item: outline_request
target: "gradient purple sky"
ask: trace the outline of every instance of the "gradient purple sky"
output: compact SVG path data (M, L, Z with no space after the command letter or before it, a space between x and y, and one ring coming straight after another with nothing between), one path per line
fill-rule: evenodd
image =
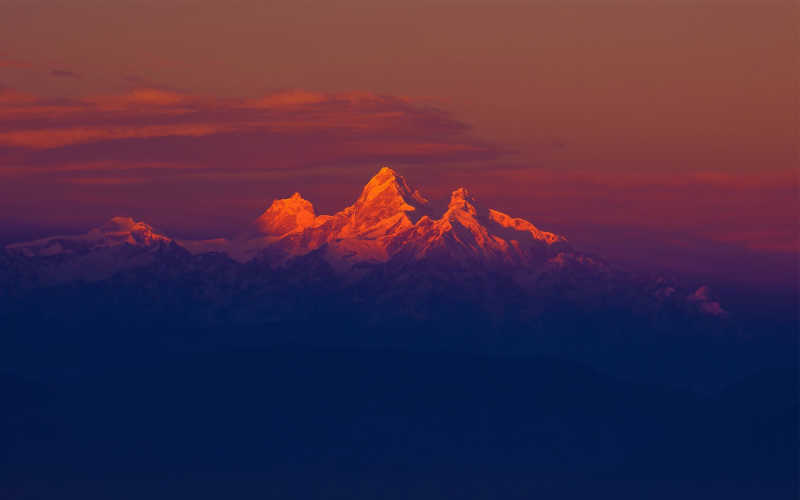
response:
M795 1L653 0L443 0L310 2L298 1L71 1L5 0L0 11L0 243L57 232L82 231L114 215L131 215L178 237L228 236L260 213L272 199L299 191L323 213L348 205L380 164L389 164L432 197L445 196L458 185L467 185L484 204L529 219L542 228L566 234L575 244L631 265L734 277L750 283L796 285L798 245L798 65L797 7Z

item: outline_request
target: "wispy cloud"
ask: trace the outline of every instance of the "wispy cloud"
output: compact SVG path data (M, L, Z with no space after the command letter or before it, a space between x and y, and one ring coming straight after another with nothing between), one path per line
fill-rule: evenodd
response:
M122 75L122 80L131 90L142 89L154 89L172 92L177 92L186 93L185 89L182 89L168 84L160 83L139 75L132 74Z
M274 93L255 99L229 99L194 95L154 88L138 88L124 94L93 96L71 100L47 100L10 90L0 91L0 169L5 164L40 166L92 161L191 163L218 169L256 169L299 168L320 164L335 165L357 162L394 161L417 162L437 160L467 160L493 158L500 154L499 148L470 136L469 126L442 110L404 98L362 92L326 93L295 90Z
M118 185L137 184L149 182L151 179L144 177L81 177L75 178L66 179L65 182L72 184L87 185L110 186Z
M668 241L666 248L690 244L686 237L733 245L762 253L796 254L798 249L797 215L800 204L797 173L794 168L778 168L736 171L719 167L696 171L681 171L652 169L636 171L603 169L541 169L511 170L495 169L490 172L475 172L472 176L493 177L494 184L487 180L480 184L487 195L519 207L520 214L530 203L530 190L521 192L509 187L515 182L522 186L535 186L535 198L539 213L529 216L536 220L571 221L580 233L595 231L606 232L611 235L624 230L681 235L685 240ZM492 185L499 186L500 192L492 192Z
M0 68L11 68L24 69L32 67L31 63L25 60L19 59L14 58L0 57Z
M64 69L54 69L50 71L50 75L54 77L63 78L69 78L80 79L81 75L77 73L70 70Z

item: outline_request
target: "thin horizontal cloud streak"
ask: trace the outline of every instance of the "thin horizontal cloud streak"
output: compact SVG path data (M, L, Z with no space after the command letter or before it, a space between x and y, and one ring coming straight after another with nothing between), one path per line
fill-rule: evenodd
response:
M118 185L135 184L146 183L151 180L149 178L139 177L80 177L78 178L73 178L66 181L71 184L88 185L98 185L103 186Z
M32 168L87 161L152 162L188 162L211 168L299 168L312 165L396 161L414 162L488 159L502 154L497 147L469 135L469 126L437 108L419 105L408 99L367 93L321 93L302 91L279 92L257 99L224 99L190 95L158 89L138 89L122 95L97 96L74 100L47 101L7 90L0 101L0 165L23 165Z
M6 68L23 69L30 68L32 65L27 61L19 59L5 58L0 57L0 68Z
M132 90L145 88L148 89L154 89L172 92L176 92L187 93L184 89L153 81L144 77L137 75L122 75L122 81Z
M54 77L61 78L69 78L80 79L81 75L70 70L60 69L54 69L50 71L50 75Z
M515 180L522 185L536 186L536 198L539 203L539 213L528 216L533 219L553 221L553 225L568 222L576 227L580 235L599 227L610 234L626 230L692 235L697 239L731 244L764 253L797 254L799 241L797 233L798 189L797 175L794 169L775 169L771 171L735 171L723 169L679 172L654 170L632 172L628 171L570 171L541 168L522 171L496 169L490 173L503 187ZM513 191L493 192L487 188L485 195L516 205L515 211L523 213L529 202L529 195ZM487 180L483 185L492 186Z

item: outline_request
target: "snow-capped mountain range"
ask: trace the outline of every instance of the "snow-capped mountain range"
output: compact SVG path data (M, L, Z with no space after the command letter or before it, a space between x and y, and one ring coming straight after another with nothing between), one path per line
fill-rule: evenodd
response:
M464 187L454 190L445 209L437 214L433 204L391 168L384 167L367 183L354 203L333 215L317 215L312 204L298 193L276 200L237 237L206 240L182 240L158 233L150 225L125 217L115 217L102 226L78 236L57 236L7 246L0 254L0 282L11 283L5 287L32 288L74 282L99 282L132 270L158 267L169 272L174 267L209 274L208 281L237 279L236 286L246 287L252 273L274 272L300 287L318 286L322 280L327 288L346 287L355 300L369 289L370 299L396 305L407 299L417 304L427 304L443 290L454 286L458 295L474 294L468 301L499 308L508 306L508 295L538 298L521 300L520 307L541 307L555 296L562 302L602 304L613 301L623 308L650 310L668 302L711 316L724 316L726 312L706 287L693 291L666 281L643 280L571 247L564 236L539 229L529 221L482 207ZM229 269L215 278L209 269Z
M28 242L12 244L6 247L8 251L28 257L44 257L65 254L79 254L91 251L125 245L140 247L155 247L170 243L172 240L166 236L156 233L151 226L143 222L137 222L129 217L114 217L100 227L92 229L87 233L82 235L54 236Z
M241 262L267 256L274 263L284 262L288 259L321 249L329 262L341 270L361 262L384 262L398 258L417 260L435 256L444 256L461 261L516 265L532 264L566 249L566 237L540 230L526 220L514 218L498 211L481 208L464 187L454 190L445 213L436 215L430 203L418 190L412 189L404 178L388 167L383 167L365 186L355 203L332 215L316 215L312 204L297 193L288 198L276 200L254 223L251 231L231 240L183 241L178 242L193 253L220 251Z
M176 240L156 232L150 225L125 217L115 217L102 226L80 236L58 236L7 246L8 251L30 257L81 253L123 245L145 248L158 248L173 242L194 254L221 252L240 262L267 258L274 266L321 248L327 261L340 270L361 262L385 262L393 259L420 260L433 257L445 257L462 262L478 262L504 265L525 266L535 265L570 250L565 237L541 230L529 222L498 211L481 207L464 187L455 190L444 213L437 216L426 198L410 187L404 178L388 167L383 167L365 186L355 203L332 215L317 215L312 204L297 192L289 198L274 200L270 207L253 222L251 228L233 239Z

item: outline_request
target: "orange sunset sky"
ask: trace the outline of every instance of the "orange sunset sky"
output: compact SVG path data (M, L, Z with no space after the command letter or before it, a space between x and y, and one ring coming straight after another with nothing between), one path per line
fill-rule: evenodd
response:
M539 227L567 235L577 246L638 267L723 276L760 284L796 286L798 212L798 7L793 0L563 0L253 1L73 1L6 0L0 3L0 244L61 232L82 232L114 215L131 215L178 237L230 236L255 217L274 199L299 191L323 214L348 205L381 164L389 164L430 197L443 197L460 184L469 187L483 204L533 221Z

